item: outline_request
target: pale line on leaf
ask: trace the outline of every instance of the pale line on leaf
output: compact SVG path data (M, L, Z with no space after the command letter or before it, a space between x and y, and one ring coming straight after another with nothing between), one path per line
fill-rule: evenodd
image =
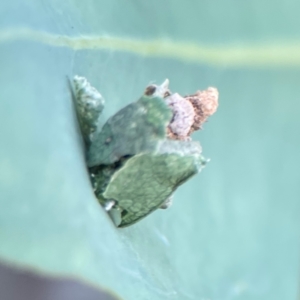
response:
M148 57L160 57L169 58L192 63L213 65L216 67L264 67L300 67L300 41L271 42L262 44L251 44L247 45L243 44L227 45L201 45L196 43L175 41L166 39L146 40L141 40L129 38L121 38L109 36L88 36L72 37L61 35L57 35L41 31L37 31L25 28L14 28L0 31L0 43L22 40L28 40L37 42L55 47L65 47L76 50L103 50L122 51L136 54Z

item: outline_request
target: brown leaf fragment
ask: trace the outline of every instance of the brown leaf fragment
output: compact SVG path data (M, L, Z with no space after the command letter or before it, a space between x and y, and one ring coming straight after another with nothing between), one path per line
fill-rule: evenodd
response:
M184 98L187 100L192 104L195 112L195 115L194 122L189 133L190 134L195 131L201 129L202 124L212 115L216 112L218 105L218 98L219 94L217 89L213 87L209 87L209 88L203 91L197 91L196 94L187 96Z
M189 140L192 133L197 130L201 129L202 125L208 118L210 116L216 112L218 105L218 98L219 94L217 88L210 87L203 91L198 91L194 94L183 97L177 93L172 94L168 97L164 99L173 112L173 117L167 129L167 134L168 138L178 140Z

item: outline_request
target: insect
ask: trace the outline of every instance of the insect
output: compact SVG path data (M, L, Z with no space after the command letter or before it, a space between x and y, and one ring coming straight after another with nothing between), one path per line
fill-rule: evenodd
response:
M74 81L76 110L81 130L86 146L86 161L95 194L100 203L108 213L117 227L123 227L131 225L140 220L156 209L169 207L172 201L172 196L177 187L199 172L207 162L201 154L202 150L200 144L189 137L193 131L198 130L208 117L216 111L218 104L218 91L214 88L209 88L204 91L198 91L196 94L184 97L176 93L172 94L168 86L170 81L166 80L160 85L148 85L139 100L128 105L109 118L101 129L99 125L99 119L104 106L104 101L100 93L83 77L75 76Z

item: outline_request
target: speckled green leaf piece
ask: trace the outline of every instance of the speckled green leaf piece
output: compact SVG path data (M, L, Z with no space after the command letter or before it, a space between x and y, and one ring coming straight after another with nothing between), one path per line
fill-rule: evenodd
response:
M114 174L103 195L107 199L113 199L117 201L118 207L122 209L122 220L118 227L131 225L161 206L172 194L176 189L180 185L191 177L199 172L202 166L202 161L200 146L196 143L191 147L190 143L173 141L168 143L171 151L164 151L163 147L155 153L146 153L137 155L127 160L123 167ZM172 144L179 144L179 151L172 147ZM198 151L193 153L196 147Z
M70 87L72 91L72 96L76 110L76 113L80 127L82 135L85 141L87 147L89 147L94 135L97 134L97 129L100 127L99 122L100 116L104 107L104 100L101 94L93 87L90 84L84 77L75 76L73 81L74 87L70 81Z
M89 167L102 164L111 164L117 161L122 157L130 155L134 155L144 151L153 151L156 147L159 140L165 137L167 125L173 115L170 110L161 97L154 97L142 96L141 99L123 108L108 120L99 134L95 137L91 146L88 150L87 157L87 162Z

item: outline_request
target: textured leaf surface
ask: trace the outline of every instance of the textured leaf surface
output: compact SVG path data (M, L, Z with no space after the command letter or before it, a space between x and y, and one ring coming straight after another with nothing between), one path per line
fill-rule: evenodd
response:
M107 199L112 199L116 200L119 206L126 211L126 215L122 220L121 226L125 226L131 223L138 221L152 211L161 206L166 199L170 197L177 187L183 183L191 177L199 172L201 168L201 160L200 151L197 153L188 152L185 148L198 148L196 147L189 147L189 142L187 146L182 142L174 142L169 144L174 144L174 149L171 145L172 152L169 153L163 150L156 153L143 153L135 156L127 160L123 167L114 174L103 196ZM176 151L176 147L179 143L181 149ZM187 152L184 157L181 153Z
M144 96L138 101L130 104L122 109L110 118L104 125L100 133L96 135L92 144L88 152L88 165L93 166L103 164L111 164L117 161L124 156L133 155L145 151L154 151L159 140L165 137L166 128L172 116L171 111L161 98L151 98Z
M291 300L296 298L299 279L300 208L299 155L300 36L299 1L291 0L283 2L265 1L238 2L233 0L201 1L103 1L13 0L0 3L0 138L0 256L2 260L50 274L72 276L111 290L126 300L139 299L225 299ZM103 123L114 113L140 96L147 84L154 80L158 83L169 77L171 90L184 95L209 86L217 86L220 92L220 109L195 137L201 140L204 155L212 159L206 169L176 191L172 208L156 212L135 225L124 229L116 229L94 196L85 167L84 155L67 80L77 74L84 76L101 92L106 101Z

